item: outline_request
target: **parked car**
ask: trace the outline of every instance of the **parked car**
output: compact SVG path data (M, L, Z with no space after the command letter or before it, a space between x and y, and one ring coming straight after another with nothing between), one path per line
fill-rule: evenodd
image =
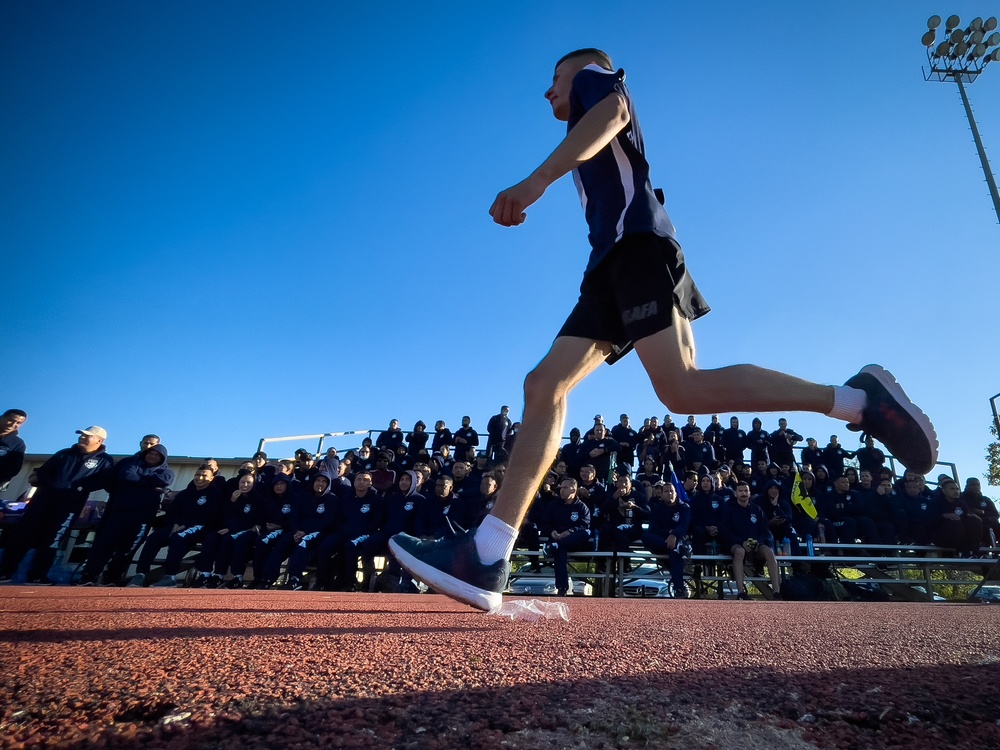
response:
M646 598L673 598L669 577L662 570L650 565L643 565L631 572L622 582L622 592L625 597ZM693 593L690 587L690 582L685 580L690 597ZM647 576L659 576L651 579Z
M945 597L935 593L932 596L932 601L936 602L940 602L947 601ZM926 595L927 592L925 587L921 586L912 586L913 590L917 591Z
M511 580L507 592L514 595L536 596L541 595L556 595L557 591L555 578L529 577L524 577ZM572 592L574 596L593 596L593 586L585 580L571 579Z
M513 578L507 588L507 592L519 596L556 596L556 578L538 578L532 577L530 578ZM594 596L594 587L585 581L571 577L570 584L573 588L573 596Z
M974 597L970 597L970 601L989 603L996 603L1000 604L1000 586L994 585L984 585L979 590Z

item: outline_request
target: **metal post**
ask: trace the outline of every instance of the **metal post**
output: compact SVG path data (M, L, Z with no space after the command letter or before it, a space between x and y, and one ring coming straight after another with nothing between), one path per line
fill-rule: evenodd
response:
M978 152L990 191L999 223L1000 221L1000 193L992 173L971 107L962 80L962 72L956 72L951 75L957 83L974 138Z
M996 401L1000 396L1000 392L990 398L990 401L994 419L994 423L997 433L998 440L1000 440L1000 415L998 412Z

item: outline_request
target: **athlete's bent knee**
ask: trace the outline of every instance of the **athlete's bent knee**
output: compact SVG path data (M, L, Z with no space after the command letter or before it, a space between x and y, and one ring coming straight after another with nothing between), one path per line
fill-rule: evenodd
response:
M661 403L672 413L700 413L704 394L700 393L695 383L696 379L695 375L696 371L689 370L666 378L660 377L652 379L654 390Z

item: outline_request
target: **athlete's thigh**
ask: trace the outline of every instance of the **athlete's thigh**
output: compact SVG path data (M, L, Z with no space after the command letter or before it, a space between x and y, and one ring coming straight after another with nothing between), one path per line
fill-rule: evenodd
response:
M672 325L635 342L634 347L645 369L653 382L667 383L675 382L695 369L695 346L693 332L689 321L674 308L673 312Z
M556 338L549 351L528 377L544 380L551 387L567 390L571 389L601 365L612 350L612 343L584 338L564 335Z

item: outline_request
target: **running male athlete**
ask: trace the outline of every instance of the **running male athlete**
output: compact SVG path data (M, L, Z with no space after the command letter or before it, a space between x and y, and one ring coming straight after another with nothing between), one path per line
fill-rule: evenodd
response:
M520 431L497 502L480 527L428 542L401 533L390 539L390 549L406 570L436 591L486 611L500 606L510 569L509 558L523 518L556 452L565 426L567 394L604 361L614 362L634 347L659 399L674 413L700 414L725 412L812 411L847 421L849 429L863 431L883 443L907 468L924 475L937 461L938 440L929 419L911 402L889 372L869 364L843 386L820 385L752 365L737 365L711 370L697 369L691 321L710 311L689 274L673 226L650 183L642 136L623 74L603 51L590 48L573 51L557 61L552 86L544 93L557 120L568 122L568 134L552 154L525 179L497 195L489 213L496 223L508 227L523 224L526 211L553 182L572 170L588 222L591 250L578 301L547 354L524 382L525 405Z

